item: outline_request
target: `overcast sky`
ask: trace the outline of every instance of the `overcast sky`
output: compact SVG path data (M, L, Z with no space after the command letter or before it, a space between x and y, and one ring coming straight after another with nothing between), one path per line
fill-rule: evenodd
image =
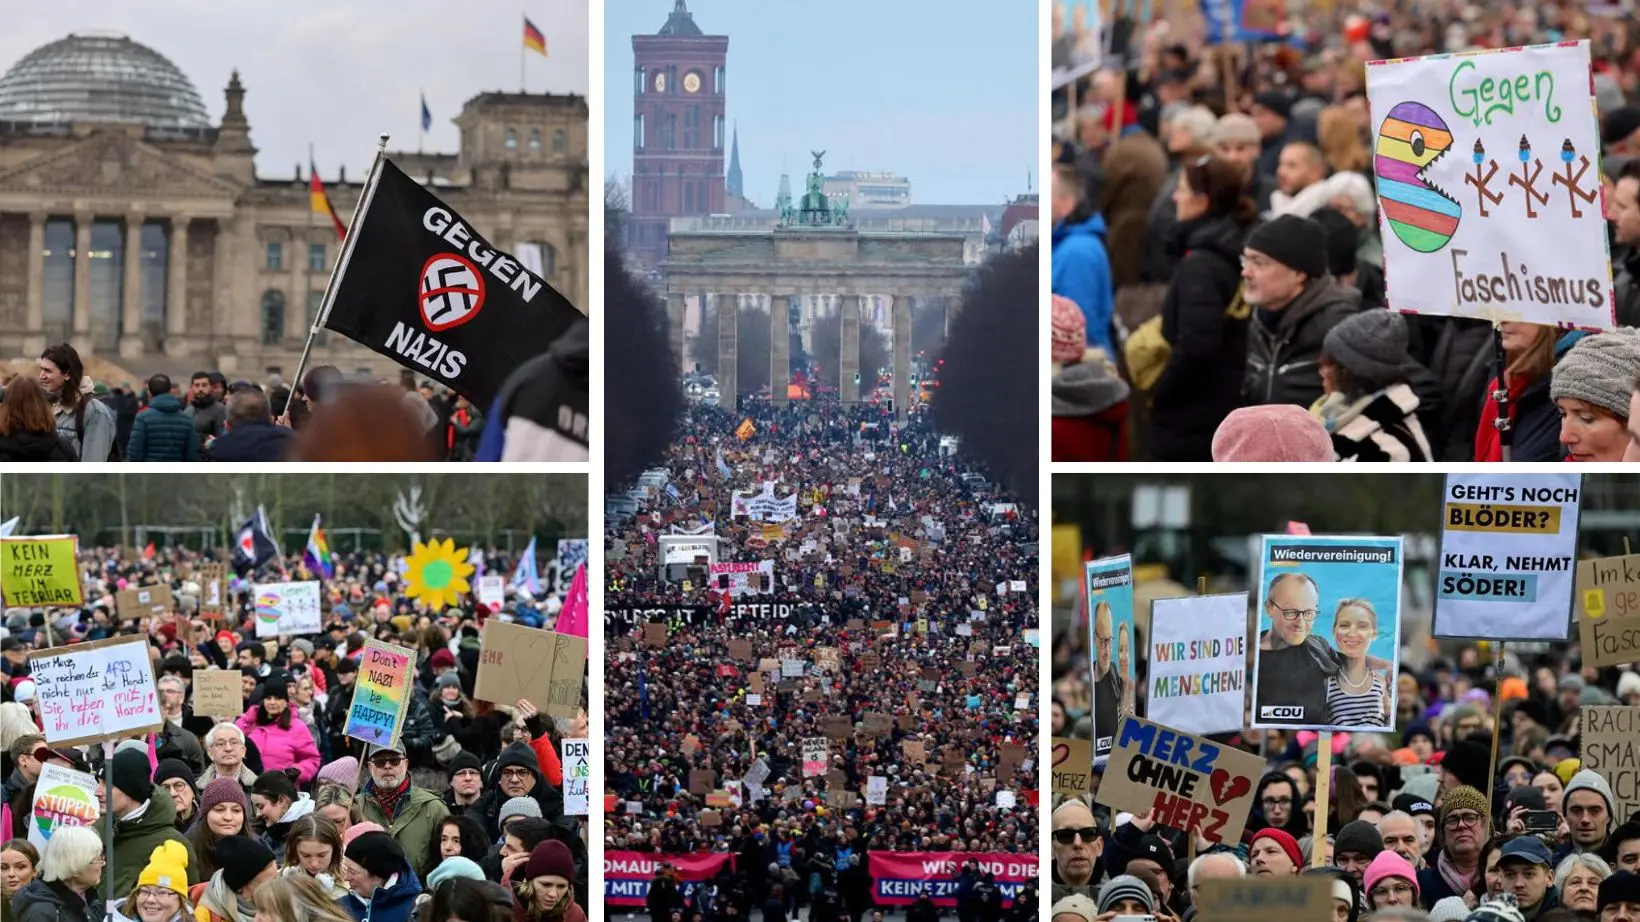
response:
M826 150L826 170L894 170L911 178L913 202L946 204L994 204L1023 192L1038 162L1038 4L1004 0L830 0L818 4L793 0L689 0L688 6L704 33L728 35L727 118L738 125L745 195L764 207L771 207L783 166L792 176L794 192L800 193L812 150ZM673 8L673 0L608 0L605 13L606 171L628 181L632 169L633 63L631 35L657 33Z
M418 144L420 95L424 91L434 122L425 139L426 150L457 151L459 134L451 121L468 99L484 91L518 91L524 14L548 37L549 57L527 53L525 86L530 92L589 93L588 0L278 0L44 0L29 0L26 15L9 15L0 31L0 69L8 69L32 49L77 31L106 30L122 33L168 57L193 81L214 124L225 108L223 90L236 67L246 90L245 104L260 176L289 177L312 143L322 177L333 177L342 163L355 181L365 175L379 133L390 133L389 150L415 150Z

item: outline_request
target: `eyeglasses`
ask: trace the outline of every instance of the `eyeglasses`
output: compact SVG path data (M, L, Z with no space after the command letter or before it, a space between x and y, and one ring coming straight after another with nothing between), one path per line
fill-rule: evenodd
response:
M1402 884L1388 884L1375 887L1369 892L1371 897L1376 901L1380 901L1392 896L1407 898L1414 892L1410 886Z
M1099 839L1099 829L1095 827L1080 827L1076 828L1067 828L1055 830L1052 835L1057 844L1068 845L1072 844L1080 838L1084 843L1091 843Z
M1482 818L1478 813L1469 813L1453 814L1446 817L1443 822L1444 827L1448 829L1454 829L1462 827L1475 827L1481 822Z
M1318 611L1314 609L1286 609L1277 607L1272 602L1271 606L1278 615L1289 624L1296 623L1301 620L1306 624L1313 624L1318 616Z

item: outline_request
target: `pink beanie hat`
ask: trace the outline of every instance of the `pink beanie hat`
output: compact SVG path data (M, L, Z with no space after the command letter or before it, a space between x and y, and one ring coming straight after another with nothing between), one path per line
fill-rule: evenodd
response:
M1369 865L1364 876L1365 890L1369 893L1385 878L1399 878L1407 880L1414 892L1414 897L1418 898L1419 885L1416 872L1408 861L1395 852L1387 849L1378 854Z
M1216 462L1331 462L1337 459L1328 433L1323 423L1297 405L1282 404L1247 407L1232 411L1217 428L1212 443L1212 460Z
M379 824L367 821L352 825L343 833L344 848L359 836L369 832L386 832L385 828Z
M1053 363L1068 364L1079 362L1087 349L1086 321L1082 312L1074 301L1055 294L1052 298L1051 333L1051 355Z

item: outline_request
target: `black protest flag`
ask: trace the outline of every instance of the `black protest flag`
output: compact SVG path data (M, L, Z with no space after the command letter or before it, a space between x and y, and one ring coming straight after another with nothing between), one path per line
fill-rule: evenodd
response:
M449 206L384 158L373 182L365 189L362 209L348 235L327 303L323 307L324 326L443 384L487 410L512 370L543 352L582 316L568 300L511 256L495 249Z

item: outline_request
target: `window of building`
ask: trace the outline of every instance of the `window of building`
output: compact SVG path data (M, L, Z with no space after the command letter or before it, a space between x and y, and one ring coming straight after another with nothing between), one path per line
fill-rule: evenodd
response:
M139 300L139 316L141 325L157 334L164 331L167 289L168 240L164 226L153 222L143 223L140 231Z
M266 345L276 345L283 341L285 324L285 296L281 291L269 289L261 298L261 344Z
M283 253L282 242L271 241L266 244L265 268L270 271L283 271Z
M326 243L309 243L308 268L315 272L323 272L326 268Z
M539 153L541 150L541 141L539 129L531 128L528 143L528 147L531 153Z
M517 135L515 129L509 128L505 131L504 142L504 147L508 150L515 150L517 146Z
M567 144L565 132L560 129L554 131L552 142L552 152L561 154L565 152Z
M644 115L640 113L635 116L634 121L634 150L642 150L645 146L645 119Z

